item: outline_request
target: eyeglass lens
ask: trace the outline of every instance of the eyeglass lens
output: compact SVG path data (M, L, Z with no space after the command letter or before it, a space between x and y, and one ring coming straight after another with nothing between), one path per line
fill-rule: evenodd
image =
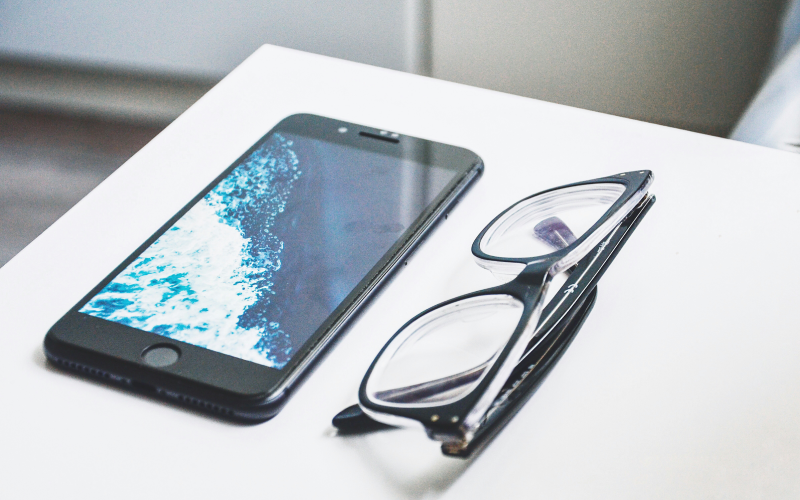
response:
M486 254L497 257L514 258L531 258L549 254L572 243L579 238L599 220L624 191L625 187L621 184L611 183L596 183L559 189L519 202L496 221L486 232L481 242L481 248Z
M508 340L517 326L523 311L523 303L509 295L487 295L462 300L439 308L413 322L400 332L388 349L393 350L382 355L382 364L370 379L368 389L371 399L399 406L421 406L444 404L458 399L469 392L480 379L489 362Z

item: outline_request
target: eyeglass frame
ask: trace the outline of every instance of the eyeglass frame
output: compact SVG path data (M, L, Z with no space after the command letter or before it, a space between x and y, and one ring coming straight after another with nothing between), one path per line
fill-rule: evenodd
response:
M445 455L466 458L482 449L513 417L532 395L559 360L579 331L592 309L597 295L597 283L644 215L655 201L655 196L649 196L604 240L572 269L569 276L555 296L572 296L572 301L550 300L543 310L533 339L529 342L526 354L519 362L496 398L481 420L472 439L464 446L452 446L443 443L442 451ZM394 428L369 418L357 403L338 413L332 422L341 435L360 434ZM458 378L460 374L445 378Z
M642 170L565 185L534 194L515 203L499 214L482 230L473 243L472 252L479 263L522 264L522 271L508 283L462 295L440 303L420 313L406 323L388 340L368 369L359 388L359 405L366 414L375 420L392 425L406 426L420 424L432 439L443 441L443 451L450 443L465 449L472 440L478 423L482 419L519 363L508 361L522 358L529 343L519 341L524 337L533 340L543 306L545 288L551 277L573 266L604 240L645 198L653 177L652 171ZM498 355L494 358L479 382L466 394L456 400L444 404L423 406L396 406L382 404L369 399L367 388L371 375L387 349L404 330L415 321L442 307L471 298L492 295L509 295L523 304L523 311L514 331ZM560 190L604 183L623 184L624 190L594 225L568 246L545 255L533 257L497 257L484 252L480 245L484 237L497 221L522 202ZM576 297L570 300L570 309L576 302Z
M534 338L530 341L525 355L520 360L498 395L485 413L472 438L464 447L450 447L442 445L443 454L465 458L481 450L513 417L541 384L572 342L594 306L597 294L597 283L632 233L655 202L655 196L650 195L643 200L617 228L577 265L559 291L560 295L568 295L573 300L557 303L555 297L545 306Z

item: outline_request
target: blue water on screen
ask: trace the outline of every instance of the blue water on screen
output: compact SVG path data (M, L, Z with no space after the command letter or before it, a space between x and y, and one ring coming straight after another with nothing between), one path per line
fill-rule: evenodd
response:
M282 368L334 310L453 176L450 172L300 136L276 133L263 143L83 307L80 312L278 369Z

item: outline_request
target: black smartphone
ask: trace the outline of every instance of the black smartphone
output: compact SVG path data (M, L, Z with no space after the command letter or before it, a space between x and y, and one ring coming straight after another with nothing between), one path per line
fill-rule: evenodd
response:
M262 421L275 415L344 325L483 170L481 158L465 149L309 114L297 114L281 121L145 242L50 329L43 344L47 358L60 367L235 420Z

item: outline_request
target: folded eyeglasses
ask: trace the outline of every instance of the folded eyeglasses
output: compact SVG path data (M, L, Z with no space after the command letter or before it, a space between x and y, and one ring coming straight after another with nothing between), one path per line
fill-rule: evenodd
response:
M341 433L358 433L392 426L423 427L430 438L441 441L443 454L466 457L483 447L516 413L569 346L595 302L597 282L655 200L648 192L654 174L647 170L624 173L547 190L521 200L501 213L481 231L471 247L478 264L498 275L515 278L505 284L457 297L425 310L401 327L380 351L361 382L358 405L338 413L333 422ZM546 293L554 281L566 279L551 299Z

